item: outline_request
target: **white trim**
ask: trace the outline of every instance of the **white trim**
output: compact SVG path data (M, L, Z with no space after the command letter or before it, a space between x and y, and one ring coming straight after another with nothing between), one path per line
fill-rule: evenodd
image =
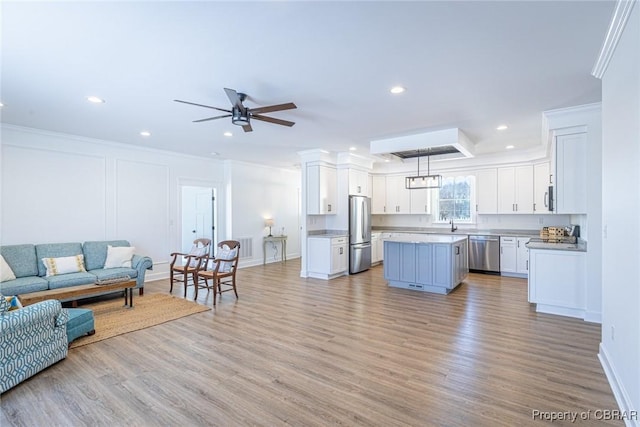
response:
M621 37L632 10L637 0L618 0L606 36L591 74L598 79L602 79L613 56L618 43Z
M620 381L614 367L610 362L611 359L602 342L600 342L598 357L602 366L620 410L624 414L628 414L634 410L630 397L624 388L623 382ZM625 423L627 427L640 427L640 421L636 418L635 420L625 419Z

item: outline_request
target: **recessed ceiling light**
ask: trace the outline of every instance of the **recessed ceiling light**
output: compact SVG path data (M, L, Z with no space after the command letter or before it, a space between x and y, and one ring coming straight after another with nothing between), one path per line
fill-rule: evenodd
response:
M402 93L406 90L404 87L400 86L395 86L391 88L390 91L393 94L398 94Z
M4 105L1 101L0 103L0 107L4 107Z
M89 102L99 104L97 103L102 103L106 102L102 99L96 96L88 96L87 99Z
M385 160L383 161L387 163L391 161L389 159L385 159Z
M501 125L496 128L496 129L502 131L500 130L504 130L508 129L507 125Z
M348 149L351 151L356 151L357 149L357 148L353 146Z
M513 149L514 147L514 145L508 145L504 148L509 149Z
M212 156L216 156L220 154L217 152L211 152L210 155Z
M148 137L151 136L151 132L147 131L142 131L141 130L140 135L144 137Z
M227 131L222 134L227 137L231 137L233 134L231 132Z

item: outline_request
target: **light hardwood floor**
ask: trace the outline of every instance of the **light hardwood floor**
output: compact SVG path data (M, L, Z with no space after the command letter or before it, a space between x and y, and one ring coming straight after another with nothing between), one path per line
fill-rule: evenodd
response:
M532 419L533 411L583 411L618 408L597 357L601 326L574 319L536 313L527 302L527 280L472 274L457 290L446 296L389 288L382 278L382 266L363 273L330 281L299 278L300 260L242 269L238 273L239 300L225 292L216 309L71 350L67 358L2 395L0 426L90 426L283 425L312 426L342 425L391 426L489 426L546 425L550 422ZM168 293L168 281L156 281L145 285L145 293ZM619 421L603 422L592 415L590 420L576 422L580 425L624 425ZM198 303L211 305L211 293L200 291ZM172 292L180 297L184 289L179 287ZM567 421L552 425L575 425Z

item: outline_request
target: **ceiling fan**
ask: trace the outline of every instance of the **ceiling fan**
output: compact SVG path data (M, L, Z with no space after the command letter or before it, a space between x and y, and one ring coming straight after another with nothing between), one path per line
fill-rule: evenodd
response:
M206 105L175 99L176 102L203 107L225 112L229 114L201 119L192 121L195 123L213 120L222 118L231 117L234 125L242 126L244 132L250 132L253 130L250 123L250 119L254 119L272 123L292 127L295 123L293 122L261 115L265 113L293 109L298 107L293 103L287 103L261 107L253 108L248 108L243 105L243 102L246 98L246 94L237 92L233 89L225 88L224 89L232 105L231 110Z

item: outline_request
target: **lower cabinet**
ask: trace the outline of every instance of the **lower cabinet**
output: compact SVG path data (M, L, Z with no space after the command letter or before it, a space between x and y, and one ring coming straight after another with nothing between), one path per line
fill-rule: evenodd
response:
M307 241L308 245L308 263L307 268L309 277L324 279L331 279L348 273L348 237L309 237Z
M573 317L584 318L586 309L586 252L554 250L529 249L530 271L528 282L529 289L529 302L536 304L536 311Z
M384 276L390 286L446 294L452 291L468 275L468 258L467 239L453 244L429 243L412 243L384 241Z
M500 239L500 271L502 275L527 278L529 271L529 266L528 249L525 244L531 239L527 237L501 236Z
M372 260L372 264L376 264L381 262L383 258L382 253L383 246L383 242L381 238L381 233L371 233L371 243L372 247L371 250Z

